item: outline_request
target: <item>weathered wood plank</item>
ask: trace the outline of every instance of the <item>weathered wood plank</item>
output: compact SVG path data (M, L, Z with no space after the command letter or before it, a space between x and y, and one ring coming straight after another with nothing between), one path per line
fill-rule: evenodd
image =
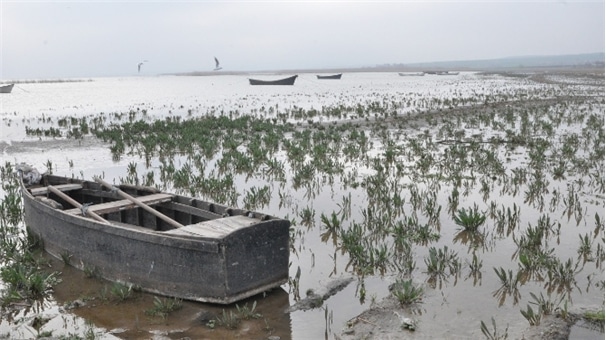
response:
M125 192L100 178L101 177L95 177L94 179L97 183L101 184L106 187L115 191L119 195L124 198L134 203L141 208L155 215L167 223L175 227L183 227L183 225L177 221L170 217L148 206L145 202L141 201L137 198Z
M220 238L225 236L236 230L255 224L260 222L256 219L240 215L206 221L190 225L177 229L170 230L163 233L174 235L186 235L193 236L191 235L213 238Z
M126 199L122 200L92 205L88 207L88 209L99 214L105 214L109 213L138 207L136 203ZM167 194L151 194L153 195L139 196L138 198L140 201L148 205L152 205L157 204L168 202L172 200L173 195ZM79 214L81 213L80 209L72 209L65 211L68 213L75 214Z
M79 209L83 206L78 202L64 193L54 187L49 185L48 187L47 187L49 191L62 198L62 199L76 207L76 209ZM94 212L92 211L87 211L86 214L95 219L103 223L107 223L109 222Z
M60 185L55 185L53 186L54 188L59 190L59 191L63 192L82 189L82 185L80 184L64 184ZM49 193L49 191L48 187L40 187L38 188L34 188L30 189L31 194L34 196L45 195Z
M173 202L162 204L162 206L167 208L173 210L190 214L194 216L202 217L206 220L210 220L219 218L223 217L221 215L205 210L187 205Z

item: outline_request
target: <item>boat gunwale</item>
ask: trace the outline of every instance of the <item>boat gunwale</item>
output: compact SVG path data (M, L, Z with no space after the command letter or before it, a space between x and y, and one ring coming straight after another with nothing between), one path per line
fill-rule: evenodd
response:
M135 239L154 244L161 244L166 242L159 242L156 240L172 239L184 242L183 246L187 245L188 249L199 250L201 245L205 248L212 248L210 252L218 252L219 244L224 240L228 238L237 236L238 230L234 230L221 236L206 236L198 234L177 234L169 232L177 228L165 230L154 230L145 226L122 222L109 220L109 224L100 222L85 216L69 212L78 208L68 208L61 210L51 207L36 198L47 195L34 196L26 185L21 180L22 191L32 203L37 205L38 209L43 208L48 215L57 218L61 216L60 220L72 222L89 229L96 229L103 232L123 237ZM167 194L172 196L172 200L168 202L159 203L158 206L168 205L169 203L186 205L177 201L176 198L197 199L192 197L161 192L151 187L127 185L128 187L158 193ZM268 217L268 220L257 219L256 225L262 224L267 221L284 220L268 215L261 215ZM104 192L108 193L111 191L89 189L84 187L78 190L85 190L89 195L95 192ZM189 206L189 208L216 214L213 212L199 207ZM213 220L208 220L186 225L183 227L189 227ZM94 183L86 180L78 180L79 184L88 183ZM210 204L215 204L207 201L201 201ZM66 178L68 177L54 176L61 178ZM149 241L149 237L154 238ZM135 235L139 237L132 237Z

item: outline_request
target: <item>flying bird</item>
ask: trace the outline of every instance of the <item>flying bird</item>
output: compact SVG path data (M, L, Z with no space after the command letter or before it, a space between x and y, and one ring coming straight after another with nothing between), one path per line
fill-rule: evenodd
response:
M214 56L216 67L215 65L214 71L217 71L222 69L222 67L220 67L220 65L219 60L215 57Z
M145 60L143 61L138 64L138 71L140 74L141 68L141 66L146 62L148 62L148 60Z

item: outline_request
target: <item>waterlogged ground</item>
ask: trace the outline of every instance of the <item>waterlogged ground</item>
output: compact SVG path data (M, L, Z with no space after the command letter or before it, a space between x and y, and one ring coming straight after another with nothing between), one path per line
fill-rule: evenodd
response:
M143 184L288 218L292 222L291 279L280 289L228 307L186 302L163 319L145 312L153 308L156 297L136 292L121 300L110 283L90 278L59 260L49 260L45 270L60 272L61 282L43 303L17 302L5 306L0 324L0 338L31 338L42 335L102 338L269 338L294 339L390 337L415 339L507 337L521 339L531 325L584 309L604 309L604 72L572 72L514 74L462 74L458 76L399 77L392 74L352 74L335 83L317 82L314 75L301 75L294 87L247 87L245 77L161 77L154 79L103 79L78 83L26 84L2 105L3 162L32 164L42 171L88 179L99 174L107 180ZM389 306L382 318L391 322L388 331L361 312ZM332 282L353 279L345 288L324 294ZM256 316L245 320L243 310L255 305ZM325 302L309 305L307 296L324 296ZM401 324L413 322L415 330L401 329ZM129 97L122 92L133 87Z

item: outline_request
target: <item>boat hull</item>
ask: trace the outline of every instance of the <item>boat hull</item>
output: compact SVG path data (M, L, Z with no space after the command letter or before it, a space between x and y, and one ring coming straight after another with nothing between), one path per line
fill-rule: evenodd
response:
M425 74L425 72L414 72L410 73L402 72L398 72L399 76L424 76Z
M266 80L250 79L249 77L249 81L250 85L293 85L295 81L298 76L296 75L294 76L277 80L272 80L270 81Z
M0 86L0 93L11 93L12 90L14 86L14 84L10 84L8 85L4 85Z
M342 75L343 74L337 74L333 75L317 75L317 79L322 79L331 80L329 79L336 80L341 79Z
M189 300L223 304L229 304L279 286L288 280L289 230L289 221L275 218L258 221L238 214L225 218L194 223L179 229L160 230L159 223L150 227L132 225L124 222L130 219L153 220L151 215L137 208L105 214L110 223L104 223L51 207L36 198L24 187L23 198L25 222L29 232L42 240L45 251L61 260L68 255L71 264L83 270L93 270L105 279L135 286L152 293ZM205 223L225 224L244 223L241 228L220 237L208 237L195 232L203 229ZM59 198L50 196L54 200L64 204Z

